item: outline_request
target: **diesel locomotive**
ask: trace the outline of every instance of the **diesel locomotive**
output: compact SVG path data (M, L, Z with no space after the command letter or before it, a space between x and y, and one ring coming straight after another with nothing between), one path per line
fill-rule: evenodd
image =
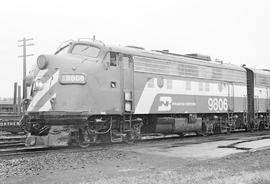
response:
M106 45L102 42L95 40L79 40L70 42L63 46L53 55L40 55L35 66L27 79L29 91L27 102L27 110L20 122L22 127L28 134L27 145L43 145L48 146L59 145L78 144L83 147L103 141L118 142L124 141L129 142L140 139L142 135L154 133L171 134L181 134L189 132L201 134L228 133L232 131L269 129L270 117L270 70L260 70L228 64L221 61L212 61L209 56L194 54L183 55L171 53L167 50L156 50L148 51L143 48L134 46L122 46Z

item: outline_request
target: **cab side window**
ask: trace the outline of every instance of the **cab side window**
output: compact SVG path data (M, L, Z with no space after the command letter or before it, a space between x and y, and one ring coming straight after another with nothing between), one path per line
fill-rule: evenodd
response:
M117 54L114 52L110 52L110 66L117 66Z

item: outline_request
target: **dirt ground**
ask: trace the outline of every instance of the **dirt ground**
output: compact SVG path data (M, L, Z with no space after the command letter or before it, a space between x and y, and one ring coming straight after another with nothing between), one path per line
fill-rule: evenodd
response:
M158 183L162 184L167 183L201 183L222 184L233 183L237 184L242 183L253 184L257 183L264 184L270 184L270 160L269 137L256 136L225 137L221 140L214 137L208 138L192 138L172 140L147 142L130 145L121 145L107 146L101 149L89 149L77 151L54 151L17 157L6 157L0 158L0 183L98 183L96 184L111 183L115 184L122 183L132 184L139 183Z

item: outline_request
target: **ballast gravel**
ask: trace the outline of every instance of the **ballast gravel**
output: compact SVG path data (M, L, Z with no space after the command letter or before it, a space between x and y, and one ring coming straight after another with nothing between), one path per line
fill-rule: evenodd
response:
M26 155L16 156L16 158L9 157L8 159L0 159L0 180L6 178L15 176L30 175L39 175L41 171L46 171L53 172L57 170L68 170L75 169L84 168L90 165L96 164L100 161L105 160L103 159L110 160L119 160L125 158L125 153L119 151L111 150L102 150L98 151L90 151L68 152L64 152L58 151L60 152L44 153L38 153L38 155Z

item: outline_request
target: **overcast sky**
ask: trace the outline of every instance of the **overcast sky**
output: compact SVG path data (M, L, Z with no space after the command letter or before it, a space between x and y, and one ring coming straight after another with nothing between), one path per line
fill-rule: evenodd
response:
M35 0L9 0L1 2L0 11L0 22L1 28L0 33L0 97L8 97L13 95L13 82L22 83L22 58L16 57L22 54L22 48L17 47L17 41L23 37L34 38L34 46L28 48L28 54L32 53L36 55L27 59L28 70L40 54L51 54L55 52L60 43L69 39L86 38L95 35L97 39L109 44L132 45L141 46L149 50L158 49L156 50L168 49L172 52L183 54L190 53L199 53L210 55L213 59L217 58L237 65L245 64L251 67L270 69L270 1L264 0L165 0L137 0L131 1L125 0L99 1L83 0L70 1L64 0L60 1L52 0L41 1Z

